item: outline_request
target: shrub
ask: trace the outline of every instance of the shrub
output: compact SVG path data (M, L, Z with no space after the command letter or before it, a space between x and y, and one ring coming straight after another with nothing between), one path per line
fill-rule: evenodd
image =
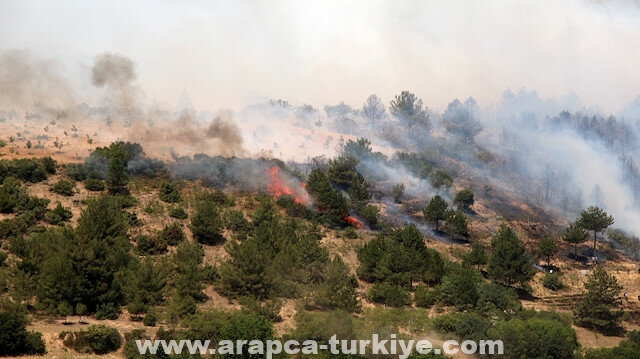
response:
M135 316L145 313L148 310L148 306L142 302L142 301L137 298L135 300L127 305L127 311L131 314Z
M200 243L210 245L215 245L224 241L221 231L223 226L219 211L216 204L213 202L208 200L198 201L196 212L191 219L192 231L196 240Z
M55 160L49 156L45 157L44 156L41 160L45 170L48 174L56 174L56 164L57 164Z
M41 160L37 159L26 159L7 160L0 160L0 179L3 180L8 176L12 176L28 182L36 183L44 180L48 177L46 169Z
M92 325L86 330L81 330L81 331L61 333L64 345L79 352L84 353L106 354L118 350L123 343L123 339L117 329L103 325Z
M159 192L159 196L162 201L169 203L175 203L180 201L181 197L179 190L173 182L164 180L166 181L162 181Z
M464 189L458 192L457 192L454 198L453 202L459 205L463 208L465 209L469 209L474 203L474 196L473 192L469 189Z
M94 191L97 192L102 191L106 188L105 183L101 180L97 178L89 178L85 180L85 188L90 191Z
M253 229L253 224L247 220L241 210L230 210L225 213L226 228L233 232L236 239L241 240L245 240Z
M554 291L558 290L564 287L564 286L558 273L547 273L543 279L543 286Z
M429 174L429 180L432 186L435 188L445 187L447 189L451 187L453 183L453 177L448 173L445 170L439 169L434 171Z
M411 300L409 292L400 285L393 285L385 283L377 283L369 290L368 297L372 302L386 304L395 307L401 307L410 304Z
M168 245L175 246L181 242L186 239L186 235L180 226L176 223L170 225L166 225L164 229L160 232L160 236Z
M404 184L400 183L399 184L395 184L392 188L391 195L394 201L394 203L398 204L402 202L402 198L404 194L405 186Z
M356 230L352 227L347 227L343 232L344 237L350 239L354 239L358 238L358 236Z
M144 342L144 340L151 339L150 337L146 335L146 331L143 329L135 329L134 331L128 332L124 334L125 341L123 353L126 359L130 359L149 358L153 358L157 356L148 354L140 354L138 347L135 340L140 340Z
M278 322L282 321L282 316L281 318L280 313L282 306L282 300L279 299L269 300L262 302L250 297L244 297L239 301L245 311L252 313L259 316L263 316L273 322Z
M3 266L5 263L8 257L8 254L5 252L0 251L0 266Z
M280 207L284 208L288 216L307 219L309 219L313 216L311 210L301 203L296 202L292 196L289 195L279 196L276 202Z
M198 195L198 200L206 201L210 201L219 205L223 207L228 207L234 205L234 200L223 192L219 190L216 190L212 192L205 192Z
M137 244L136 247L138 253L145 255L153 255L165 253L167 252L167 242L160 236L139 235L136 239Z
M188 218L188 214L184 208L180 207L178 207L171 209L171 211L169 212L169 216L176 219L183 220Z
M45 214L45 220L49 223L53 224L58 225L70 220L73 215L69 208L63 207L59 201L58 205L52 210L47 211Z
M493 340L502 340L504 343L504 354L503 358L507 359L516 358L573 358L575 349L579 346L575 330L569 324L554 318L547 318L541 314L525 319L515 318L508 321L502 321L488 330L487 337ZM634 356L626 356L626 358L630 358Z
M424 285L425 284L420 284L416 289L414 296L414 300L415 304L419 307L428 308L432 306L436 303L437 299L437 292L434 290L429 290L428 286Z
M375 228L377 226L378 222L378 216L380 211L379 208L373 205L366 205L359 211L360 215L368 224L371 228Z
M128 208L132 207L136 205L138 201L137 198L131 195L115 195L117 196L113 196L118 199L122 208Z
M44 354L46 351L45 345L40 332L27 331L26 327L28 319L21 305L16 304L9 302L0 303L0 356L16 356L26 354Z
M480 295L477 305L478 309L485 311L497 310L501 312L509 310L516 311L520 309L521 305L516 290L496 283L488 283L486 282L481 284L479 291Z
M71 181L64 179L62 179L57 182L51 186L50 190L55 193L65 196L72 196L74 195L75 183Z
M144 209L145 212L151 214L159 214L164 212L164 205L160 202L153 200L155 201L150 202Z
M233 315L229 320L224 322L220 329L220 336L223 338L234 341L243 339L245 340L249 339L262 340L262 341L273 338L275 333L274 332L273 326L265 317L256 315L251 313L242 313Z
M98 305L95 315L95 318L99 320L104 320L106 319L113 320L117 319L119 314L119 310L114 303L104 303Z
M83 164L77 164L73 163L71 164L67 164L66 166L66 170L70 178L76 181L83 181L87 179L88 173L87 167Z
M155 314L149 313L147 314L146 314L143 320L143 325L152 327L156 325L157 321L157 317Z

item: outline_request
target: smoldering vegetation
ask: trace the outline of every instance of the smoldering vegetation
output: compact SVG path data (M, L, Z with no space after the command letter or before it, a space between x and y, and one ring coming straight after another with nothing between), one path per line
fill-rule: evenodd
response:
M208 111L195 109L185 92L176 107L146 101L137 83L136 62L122 55L105 53L96 57L88 77L92 85L102 91L100 98L80 102L57 67L21 51L7 51L0 55L1 120L17 123L28 118L45 124L52 119L71 118L79 126L86 124L98 134L141 144L151 157L164 155L167 170L175 177L208 181L213 186L264 189L268 170L274 158L285 162L293 177L304 180L314 168L328 168L337 161L353 158L355 169L363 175L375 200L391 211L407 213L407 207L419 207L437 193L450 202L455 191L468 187L491 202L492 194L502 191L533 205L547 209L552 216L572 219L588 205L598 205L616 217L616 225L636 235L640 234L640 174L638 152L640 99L614 114L602 114L596 109L585 107L575 95L557 99L542 99L533 91L505 91L499 103L481 106L473 98L455 99L441 112L430 110L428 101L409 91L403 91L390 99L382 99L373 94L357 106L341 102L318 109L308 104L294 104L284 99L270 99L248 105L236 112L229 110ZM403 193L394 199L394 189Z

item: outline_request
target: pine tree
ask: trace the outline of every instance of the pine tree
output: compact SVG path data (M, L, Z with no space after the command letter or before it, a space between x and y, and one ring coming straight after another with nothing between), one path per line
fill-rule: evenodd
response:
M366 205L371 198L371 194L369 190L369 186L362 175L360 173L356 172L350 184L348 192L350 198L354 204L354 208L355 207L359 209Z
M184 299L188 297L196 301L201 301L206 299L206 295L201 291L205 288L202 283L203 277L202 265L204 257L204 251L202 247L199 243L195 243L184 241L178 245L176 252L173 255L173 263L175 267L175 274L174 287L176 291L174 299L179 298ZM144 294L145 289L149 290L155 286L160 289L163 285L161 278L157 278L157 274L145 270L140 279L144 279L145 275L149 280L153 280L153 283L148 283L147 288L141 288L141 294ZM151 293L146 293L152 296L148 297L150 303L162 297L153 297Z
M481 266L487 264L488 260L488 256L485 252L484 246L479 242L475 242L473 246L471 251L465 256L463 262L465 262L472 266L476 266L479 271Z
M439 220L446 220L446 210L448 205L442 197L437 195L432 198L427 206L423 211L424 216L426 221L433 221L435 225L435 230L438 231L439 225Z
M114 194L117 193L126 193L126 186L129 181L129 176L126 171L129 158L129 154L124 146L113 144L110 146L109 157L110 160L107 172L107 185L110 193Z
M622 303L619 294L623 287L619 285L615 276L609 274L602 268L598 266L594 268L593 272L589 277L585 284L586 292L582 300L577 306L574 311L574 315L576 320L576 324L584 327L593 328L599 331L605 332L614 330L618 328L623 315L623 311L619 309Z
M559 250L557 242L555 238L549 236L545 236L539 243L538 251L538 255L546 258L547 262L547 266L550 266L550 260L551 256L555 255Z
M445 211L446 220L444 226L444 232L448 234L453 237L469 237L468 226L468 218L464 215L460 209L455 210L449 210Z
M588 238L588 233L576 223L571 223L569 227L565 231L563 238L566 242L574 245L574 258L577 258L577 246L582 243L586 242Z
M610 215L600 208L596 206L589 206L586 211L582 210L580 218L576 222L577 225L586 230L594 232L594 243L593 247L594 253L594 257L596 256L597 242L597 232L598 232L607 228L614 223L614 218Z
M196 211L191 220L191 228L195 239L200 243L210 245L215 245L223 242L224 238L222 235L223 222L216 204L210 200L200 200L196 206Z
M321 215L321 219L324 224L330 227L339 227L345 225L348 214L348 209L347 202L340 192L331 186L331 182L325 173L319 169L314 169L309 176L307 184L307 189L311 195L316 199L316 206Z
M457 192L454 198L453 202L456 204L460 205L463 209L468 211L470 208L474 203L474 193L469 189L464 189L458 192Z
M327 272L327 277L324 283L321 284L318 292L317 303L322 306L331 309L343 309L349 312L355 312L360 311L361 307L356 290L358 283L354 275L349 273L349 268L342 260L339 256L335 256L328 265Z
M408 91L403 91L398 95L396 95L390 103L389 112L394 116L399 119L400 122L409 129L415 126L418 126L426 129L430 131L432 127L426 107L424 109L422 100L418 99L415 94Z
M249 296L259 300L268 299L276 287L276 282L270 270L272 259L272 255L266 246L256 239L252 237L241 243L235 242L231 242L225 247L230 256L230 258L220 266L220 281L221 291L227 296L232 298L236 297Z
M489 276L496 281L504 283L509 287L513 284L518 283L523 284L529 281L535 273L532 267L532 261L523 244L517 237L514 231L509 227L503 224L500 228L498 232L493 238L491 242L492 252L489 260L488 269Z

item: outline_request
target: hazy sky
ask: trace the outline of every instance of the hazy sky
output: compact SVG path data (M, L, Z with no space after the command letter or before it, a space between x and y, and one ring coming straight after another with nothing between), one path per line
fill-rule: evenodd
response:
M634 1L521 1L416 1L334 0L194 1L163 0L145 1L70 1L0 0L0 50L17 48L30 50L39 56L57 59L68 73L78 75L75 84L90 87L90 69L95 56L105 51L114 52L130 57L137 65L138 83L147 95L174 105L185 87L199 109L238 108L245 104L268 98L288 99L295 104L306 103L319 107L344 101L359 108L370 93L377 93L386 103L403 89L411 90L430 107L441 110L454 98L475 97L482 106L497 102L505 88L537 90L541 97L560 97L572 91L578 94L585 104L614 112L640 94L640 6Z

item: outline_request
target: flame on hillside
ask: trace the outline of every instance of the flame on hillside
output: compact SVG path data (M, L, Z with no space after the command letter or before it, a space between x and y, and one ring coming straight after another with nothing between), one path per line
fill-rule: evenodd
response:
M351 216L347 216L346 219L347 222L352 226L356 228L362 228L362 223L361 225L360 221L355 218Z
M294 198L295 202L303 204L307 206L311 205L311 198L305 190L306 184L304 183L300 183L292 179L288 180L283 179L279 172L279 166L274 166L269 169L270 179L270 183L267 184L267 191L277 197L288 195Z

